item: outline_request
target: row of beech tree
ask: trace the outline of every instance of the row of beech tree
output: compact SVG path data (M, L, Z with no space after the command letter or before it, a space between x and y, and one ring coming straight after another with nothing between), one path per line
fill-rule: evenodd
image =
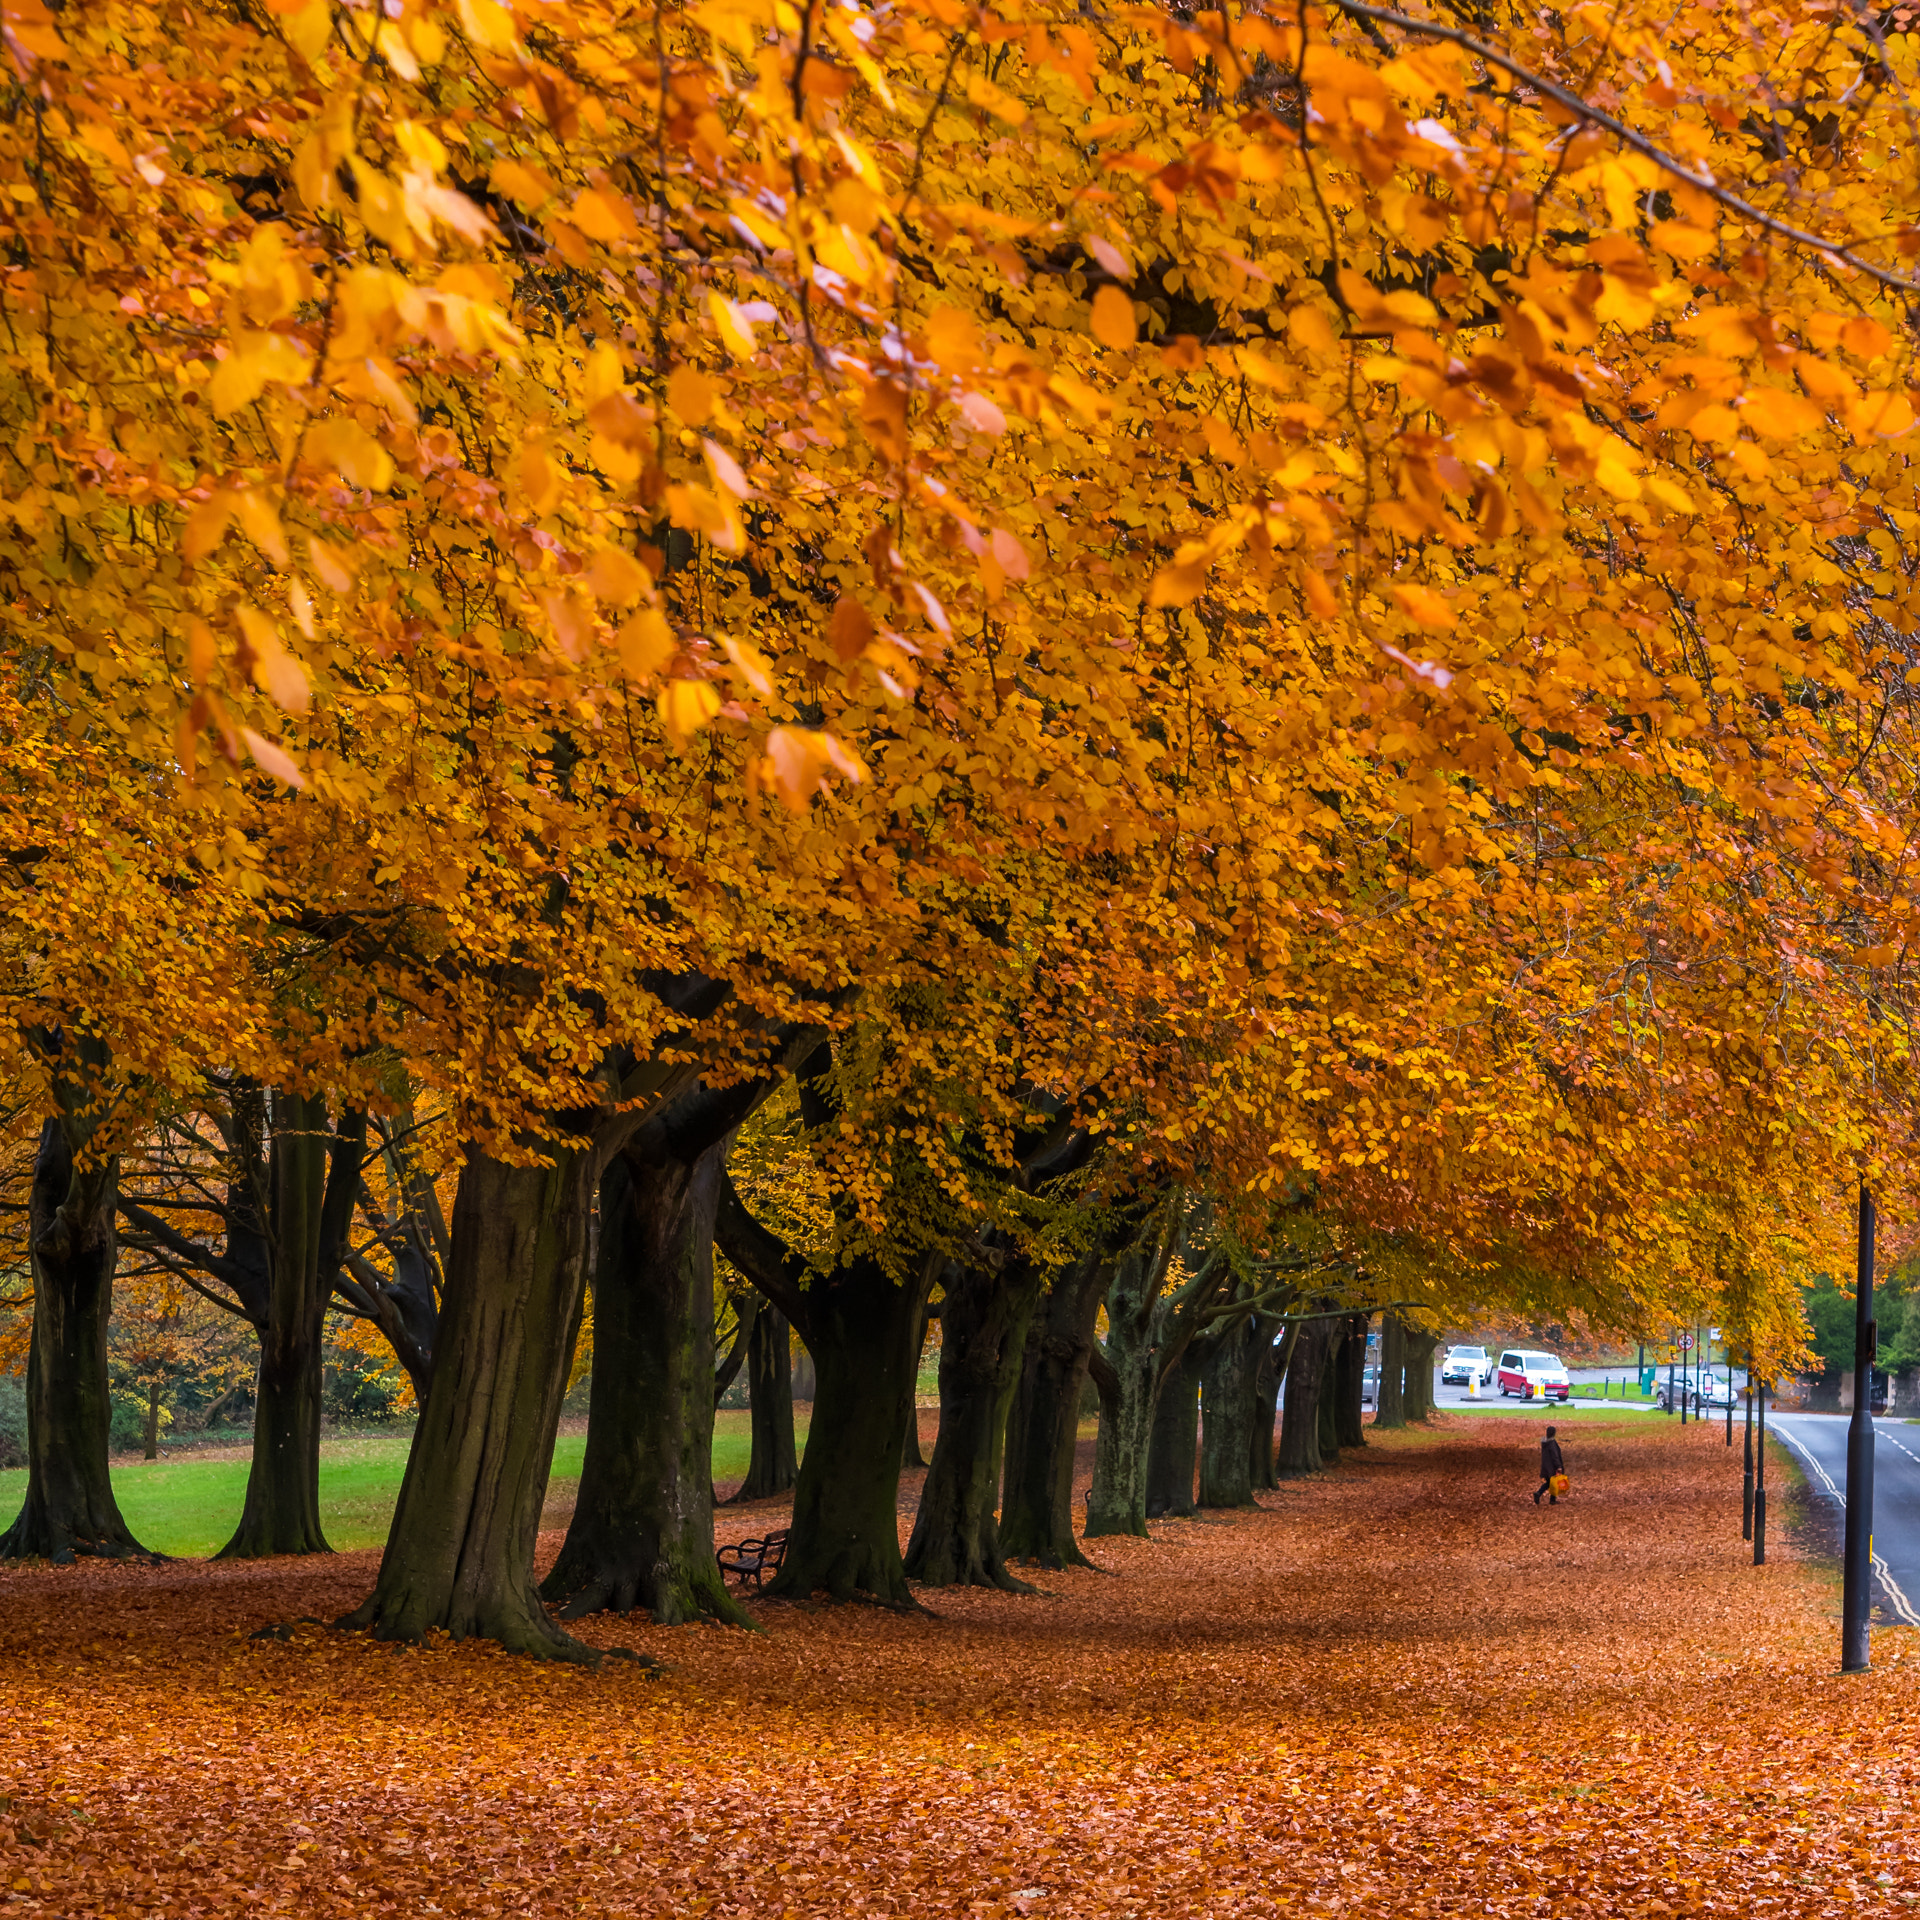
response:
M1085 1533L1130 1532L1198 1504L1228 1508L1359 1443L1366 1328L1352 1259L1281 1236L1260 1243L1189 1188L1122 1171L1072 1119L1038 1117L995 1176L1009 1207L905 1206L880 1234L844 1233L840 1258L822 1260L761 1153L739 1154L743 1129L769 1130L801 1159L848 1118L833 1044L808 1029L759 1075L719 1088L691 1075L636 1107L586 1115L521 1165L468 1149L444 1215L421 1122L231 1078L211 1084L200 1108L146 1122L136 1143L112 1131L123 1100L103 1048L49 1031L36 1036L60 1100L33 1153L27 1225L34 1291L27 1502L0 1547L7 1557L140 1554L108 1478L107 1332L116 1264L130 1246L251 1323L259 1336L254 1452L242 1516L224 1558L326 1551L317 1491L325 1315L346 1310L378 1325L413 1382L421 1419L376 1589L356 1618L380 1635L481 1634L533 1652L583 1652L552 1618L641 1608L660 1621L745 1618L714 1562L710 1471L715 1401L744 1369L754 1415L747 1497L794 1491L790 1549L773 1591L908 1600L910 1584L1019 1586L1008 1562L1081 1563L1071 1499L1077 1428L1089 1378L1100 1400L1099 1438ZM535 1590L534 1539L590 1277L593 1350L589 1424L577 1506L559 1559ZM895 1519L902 1461L916 1459L915 1385L930 1318L941 1321L939 1431L904 1557ZM1423 1415L1432 1338L1384 1318L1382 1421ZM805 1461L795 1462L789 1328L805 1343L816 1382ZM715 1247L744 1289L729 1341L716 1336Z

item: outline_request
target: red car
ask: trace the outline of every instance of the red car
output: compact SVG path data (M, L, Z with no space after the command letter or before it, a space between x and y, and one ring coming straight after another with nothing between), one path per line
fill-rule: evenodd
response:
M1564 1366L1555 1355L1535 1351L1509 1350L1501 1353L1494 1381L1502 1398L1514 1395L1529 1399L1553 1398L1565 1402L1570 1398L1570 1379Z

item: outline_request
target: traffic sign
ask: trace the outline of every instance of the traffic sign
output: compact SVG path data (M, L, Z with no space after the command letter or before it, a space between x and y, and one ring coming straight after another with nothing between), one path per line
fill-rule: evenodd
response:
M1682 1352L1691 1351L1695 1343L1694 1335L1690 1332L1684 1332L1679 1335L1677 1343Z

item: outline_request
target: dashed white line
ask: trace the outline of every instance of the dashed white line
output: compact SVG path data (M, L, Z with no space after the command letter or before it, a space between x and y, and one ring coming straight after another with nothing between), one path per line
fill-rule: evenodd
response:
M1873 1551L1871 1558L1873 1569L1880 1579L1892 1603L1894 1610L1904 1624L1920 1629L1920 1617L1880 1555ZM1784 1426L1776 1425L1775 1432L1795 1447L1817 1475L1828 1493L1844 1507L1844 1495L1822 1464L1799 1437ZM1920 1464L1920 1457L1876 1427L1874 1431L1876 1442L1883 1439Z

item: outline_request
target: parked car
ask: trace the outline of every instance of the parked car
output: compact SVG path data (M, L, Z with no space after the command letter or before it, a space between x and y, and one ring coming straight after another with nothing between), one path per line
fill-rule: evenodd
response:
M1684 1402L1690 1411L1699 1415L1711 1409L1724 1409L1730 1404L1739 1405L1739 1397L1729 1374L1709 1367L1676 1375L1671 1388L1664 1377L1657 1379L1654 1396L1655 1404L1661 1411L1670 1411Z
M1507 1350L1501 1354L1495 1382L1502 1397L1514 1395L1529 1399L1555 1398L1565 1403L1570 1397L1570 1378L1558 1357L1548 1353L1525 1350Z
M1493 1367L1486 1349L1481 1346L1453 1346L1448 1349L1440 1375L1442 1384L1451 1385L1484 1384Z
M1363 1407L1372 1406L1377 1407L1380 1367L1376 1364L1370 1364L1364 1367L1362 1378L1361 1401Z

